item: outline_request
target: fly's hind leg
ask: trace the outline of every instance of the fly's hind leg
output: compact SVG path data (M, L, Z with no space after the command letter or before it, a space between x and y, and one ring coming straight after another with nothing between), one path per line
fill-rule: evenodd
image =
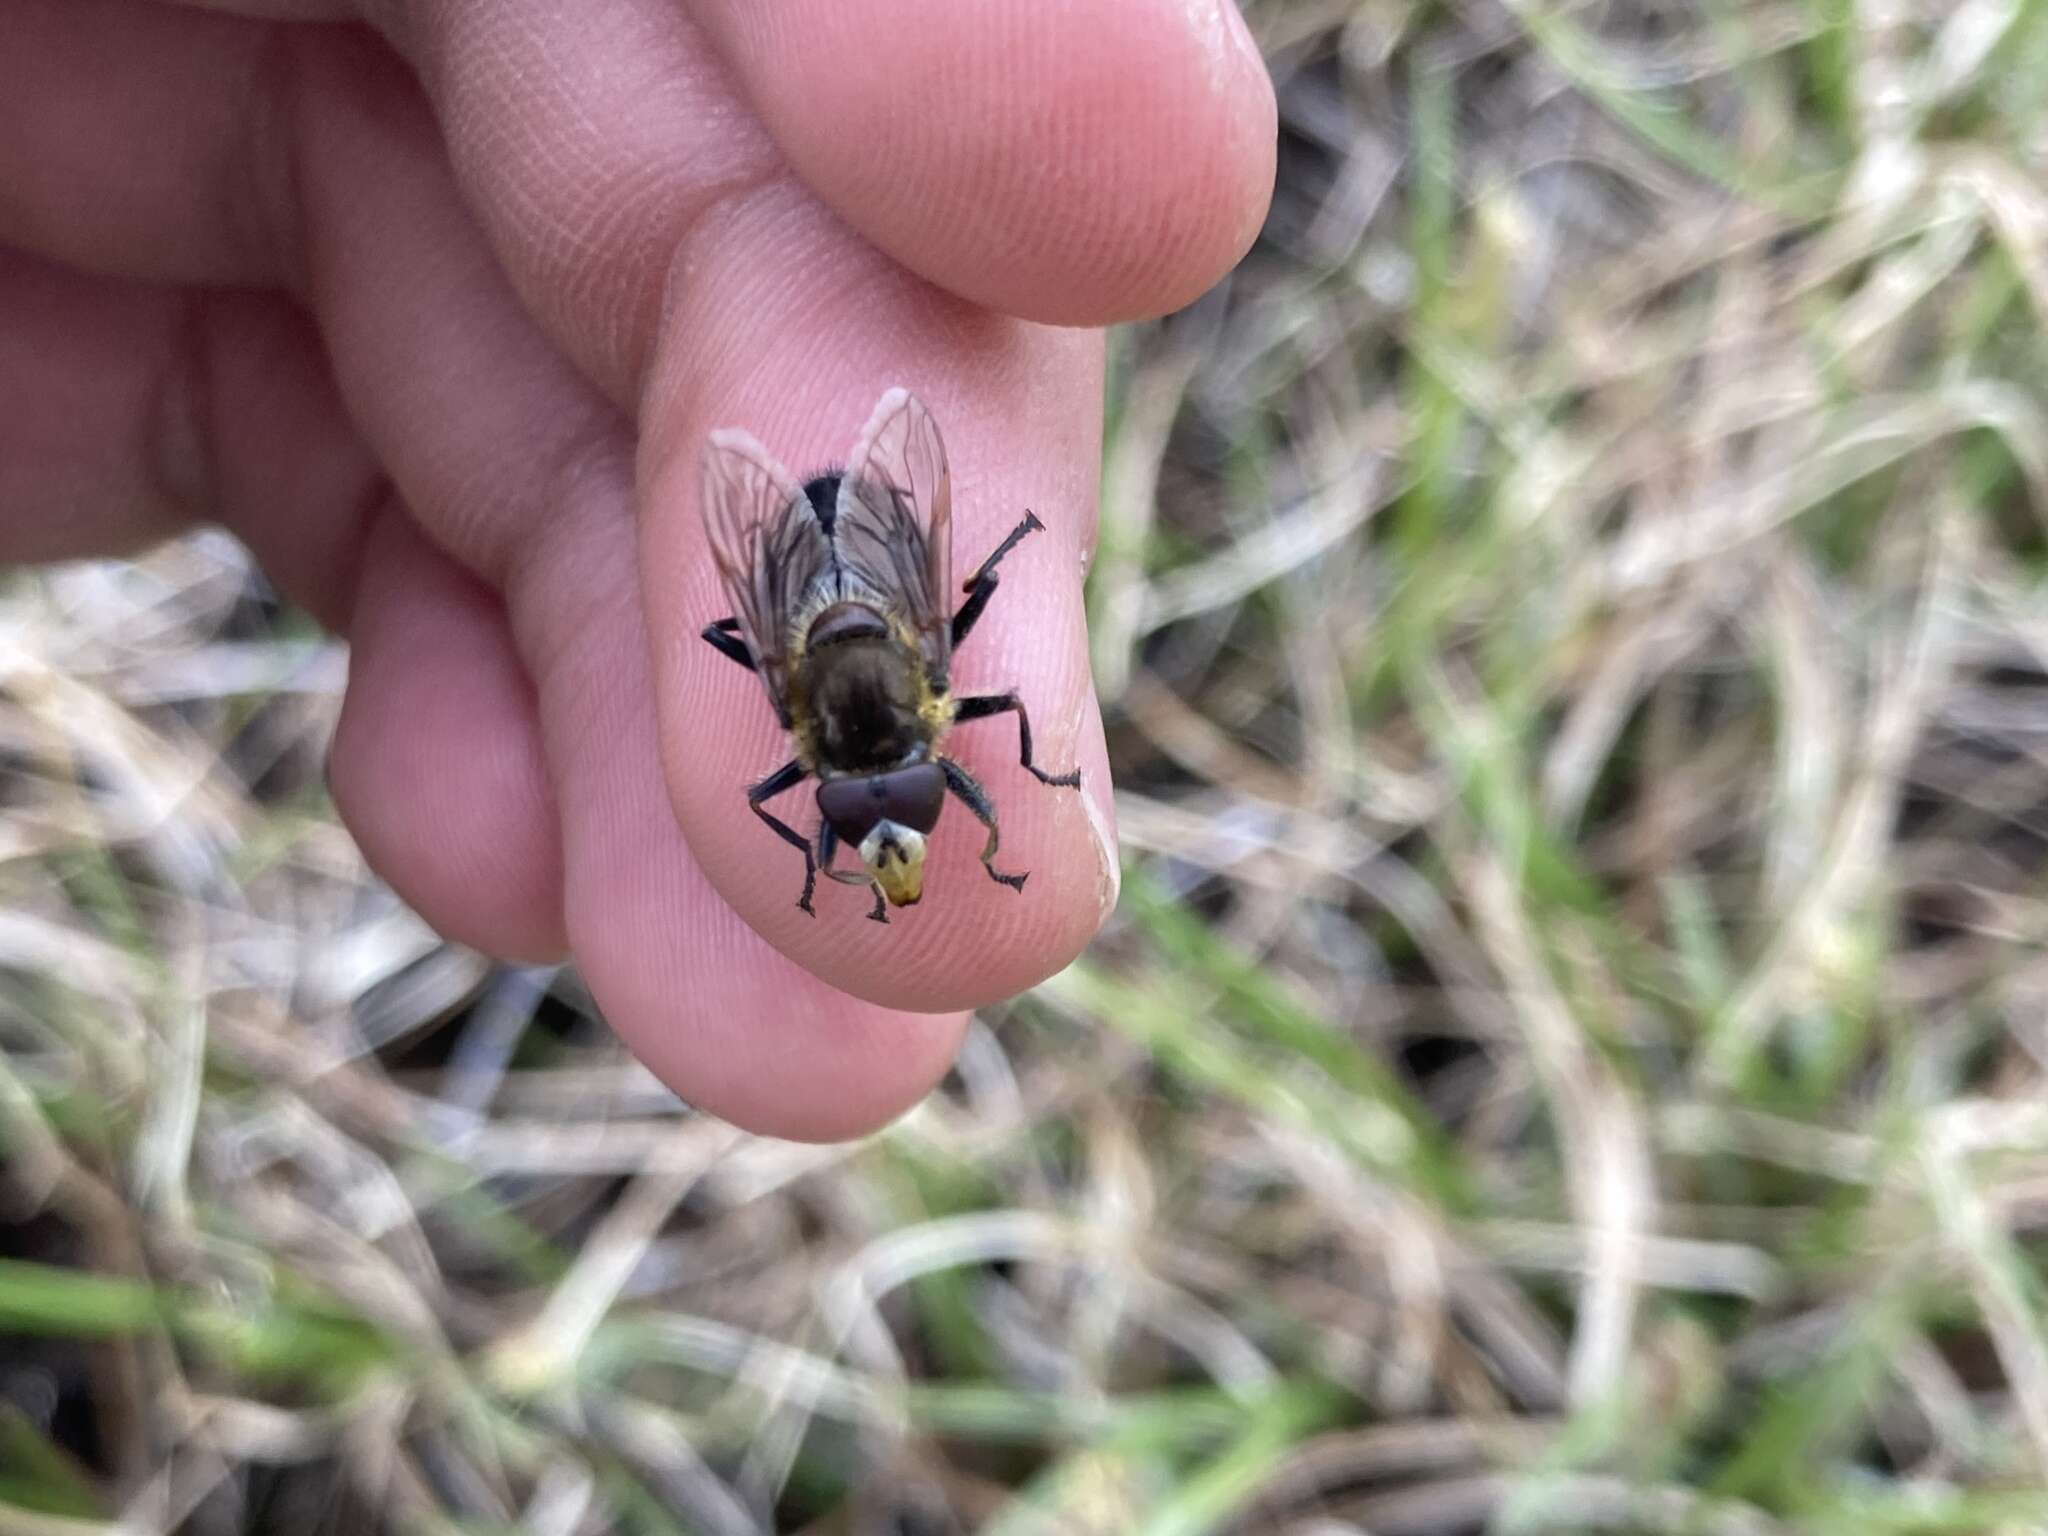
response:
M951 646L957 649L972 628L999 584L996 568L1002 559L1029 533L1042 530L1044 525L1028 510L1024 518L983 562L977 570L962 586L968 598L952 619Z
M763 802L794 787L808 777L808 771L799 760L793 760L750 788L747 795L750 809L782 839L798 849L805 858L805 876L803 890L796 905L807 914L815 916L812 900L815 886L816 864L809 841L794 829L766 810Z
M999 871L992 862L999 845L999 835L994 807L982 786L958 763L942 755L938 759L949 789L988 829L988 838L980 857L990 878L1021 893L1029 872L1012 874Z
M839 837L829 820L821 825L818 854L820 868L828 877L843 884L872 886L875 900L875 907L868 915L871 921L887 924L886 905L881 886L864 873L837 870L832 866L839 846Z
M1049 774L1037 767L1033 761L1032 738L1028 715L1022 702L1014 692L997 695L986 695L958 700L955 722L960 723L1010 712L1017 714L1020 730L1021 764L1043 784L1056 787L1078 787L1080 782L1079 768L1063 774Z

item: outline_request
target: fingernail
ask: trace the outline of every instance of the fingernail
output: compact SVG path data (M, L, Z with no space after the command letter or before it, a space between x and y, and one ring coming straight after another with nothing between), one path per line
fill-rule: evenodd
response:
M1114 830L1113 789L1106 772L1083 775L1080 796L1097 858L1098 915L1105 917L1114 909L1120 895L1121 863Z

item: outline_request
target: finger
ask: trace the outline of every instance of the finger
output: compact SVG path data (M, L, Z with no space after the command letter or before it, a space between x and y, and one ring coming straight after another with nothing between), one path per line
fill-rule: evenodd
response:
M0 71L0 241L92 271L162 281L232 285L285 283L293 262L276 237L290 222L289 143L284 105L289 95L289 54L273 46L278 30L232 17L123 0L9 0Z
M293 35L288 47L294 215L307 284L354 418L434 537L507 595L509 620L534 689L562 824L566 923L578 961L601 1007L624 1039L685 1098L754 1130L794 1136L845 1136L880 1123L922 1094L950 1062L964 1019L896 1014L855 1004L777 956L718 901L691 861L661 791L632 565L629 459L622 428L528 328L455 201L428 122L385 60L335 34ZM140 58L119 48L52 50L70 61L67 85L110 103L126 99L134 70L176 68L204 77L213 33L177 58ZM88 26L87 0L68 14Z
M1269 76L1232 0L1011 0L968 7L935 7L920 0L799 0L767 7L754 0L704 0L697 10L752 103L805 183L855 229L907 267L956 294L1003 312L1059 324L1102 324L1181 307L1207 288L1249 248L1271 199L1277 115Z
M1228 2L1093 0L924 14L900 0L868 7L711 5L706 12L781 142L760 130L692 17L667 0L567 9L530 0L488 6L392 0L373 8L428 78L462 178L523 298L555 339L616 401L631 402L654 339L665 285L689 277L688 235L712 210L781 174L785 149L839 214L914 270L1000 311L1077 324L1172 308L1215 280L1251 240L1270 194L1274 135L1271 87ZM288 119L292 57L265 27L122 0L17 0L9 22L16 45L0 53L0 182L12 190L0 233L29 248L131 274L231 282L294 276ZM104 65L140 62L122 95L79 90ZM902 62L931 56L961 65L918 74ZM1028 81L1028 88L965 89L988 79Z
M390 514L378 520L383 533L365 549L365 515L390 492L341 411L311 327L290 305L253 293L206 294L97 279L0 250L0 502L10 510L1 541L10 560L95 554L163 535L193 520L221 520L245 538L284 592L354 641L348 699L329 775L337 798L375 867L443 932L496 954L527 958L558 954L563 944L560 860L529 693L496 602Z
M372 63L325 58L313 69L303 178L313 290L359 420L435 538L506 594L519 648L537 682L566 829L571 937L581 957L615 937L602 908L579 909L577 812L627 793L625 780L578 796L564 754L617 745L622 727L585 718L617 687L618 647L657 658L626 716L636 732L657 721L668 796L705 877L756 931L832 986L887 1007L949 1012L1006 996L1066 964L1097 930L1117 893L1106 765L1086 665L1079 587L1081 553L1092 535L1101 392L1101 338L1000 319L939 295L858 240L797 185L774 182L696 232L697 278L667 311L662 358L643 410L640 576L646 631L595 626L589 603L631 581L630 541L628 487L625 424L571 378L512 304L442 181L427 128L407 118L395 83L372 89ZM762 857L766 828L734 813L740 788L776 766L787 749L743 677L695 638L721 612L695 511L696 457L707 429L728 420L749 425L800 463L843 454L874 396L901 371L928 393L954 440L960 548L986 550L1032 505L1053 530L1018 552L1008 578L1036 609L997 604L962 664L961 686L1024 687L1046 763L1084 770L1083 791L1049 791L1022 773L1006 720L961 733L960 755L1000 799L1008 864L1035 881L1022 896L990 881L975 860L980 831L969 822L935 856L933 877L947 893L880 936L873 925L809 921L793 907L801 869ZM549 685L574 678L551 720ZM641 961L616 955L621 987ZM448 446L475 443L474 465Z
M311 326L289 303L257 292L194 290L97 278L0 247L0 501L9 512L0 529L0 558L29 562L117 552L203 520L225 521L258 550L279 587L329 627L345 629L353 596L364 513L384 492L382 477L340 410Z
M529 323L463 213L433 149L432 125L405 82L364 59L327 58L309 63L304 181L312 293L356 419L437 542L458 551L501 592L535 698L562 827L566 922L577 962L607 1017L629 1045L688 1100L753 1129L794 1136L842 1136L870 1128L922 1095L950 1062L964 1019L905 1014L854 1002L776 953L724 904L701 873L665 800L658 767L647 629L636 597L631 430Z
M1101 394L1100 336L993 317L939 294L864 246L848 248L838 221L798 190L782 200L758 197L700 244L700 284L674 306L643 419L642 577L656 660L656 707L671 801L710 879L757 930L847 991L908 1007L974 1006L1018 991L1064 965L1094 936L1118 889L1106 761L1086 656L1081 593L1082 558L1094 528ZM1039 763L1052 772L1081 767L1082 790L1046 788L1022 770L1014 718L959 727L941 743L986 786L1000 813L1002 868L1030 875L1021 893L992 882L979 864L982 832L960 804L949 805L931 845L925 901L881 930L863 921L867 896L829 884L819 892L816 921L795 908L802 862L745 812L744 789L790 755L757 682L697 639L703 624L731 610L711 568L698 500L701 446L713 427L745 427L802 477L844 459L877 396L897 383L913 386L941 422L952 466L956 585L1030 508L1047 525L1005 560L1000 591L959 656L952 682L958 694L1020 690L1030 712ZM818 816L807 789L790 794L784 820L811 829Z
M157 401L160 378L137 359L169 359L178 344L182 316L160 293L137 286L95 282L0 247L0 505L8 509L0 534L0 555L11 561L46 561L125 550L168 533L193 514L175 483L179 473Z
M618 402L632 402L656 333L665 287L689 276L689 233L719 205L783 174L785 151L840 215L915 271L998 310L1066 323L1096 323L1175 307L1213 282L1251 241L1270 195L1275 119L1270 85L1226 0L1087 0L936 11L898 1L870 6L710 7L704 11L776 134L763 132L692 14L672 0L567 8L541 1L378 0L365 6L426 79L461 178L521 296L558 343ZM290 180L274 173L282 56L257 30L222 48L228 67L198 74L174 33L186 24L231 22L166 8L99 33L90 45L157 59L136 97L82 99L48 71L51 13L104 7L105 0L20 0L19 45L0 64L0 179L79 225L52 231L77 249L88 224L177 237L162 251L142 237L121 240L120 253L139 260L256 255ZM76 187L104 182L109 143L137 156L130 196L79 197ZM194 186L204 188L206 219L163 206Z
M528 961L559 960L567 949L558 815L546 773L532 688L514 651L498 597L426 541L394 502L373 518L362 552L362 579L352 618L349 685L329 757L330 785L338 808L367 859L438 932L503 958Z
M425 78L461 177L519 291L557 339L618 400L632 400L667 287L691 279L690 235L712 212L782 173L786 159L842 217L913 270L1000 312L1077 325L1172 309L1212 284L1251 242L1270 197L1277 122L1270 83L1227 0L1087 0L950 7L909 3L759 5L642 0L600 7L563 7L544 0L370 0L368 8ZM766 116L774 138L756 128L749 103ZM727 51L712 49L699 18Z
M562 11L529 5L422 8L413 50L436 83L457 161L528 309L616 402L631 403L657 324L664 282L693 221L733 190L782 173L780 159L681 10L663 0L631 0L631 4ZM0 57L0 241L92 270L162 281L307 286L300 130L308 59L367 57L359 28L287 28L136 0L10 0L8 45ZM386 20L395 30L411 13L395 5Z

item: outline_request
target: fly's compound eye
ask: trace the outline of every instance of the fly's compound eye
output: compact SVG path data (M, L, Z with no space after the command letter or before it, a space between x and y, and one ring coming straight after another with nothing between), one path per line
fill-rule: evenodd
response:
M857 847L878 823L885 821L925 834L934 829L944 803L945 777L938 763L924 762L874 775L829 780L819 785L818 802L822 814L846 842Z

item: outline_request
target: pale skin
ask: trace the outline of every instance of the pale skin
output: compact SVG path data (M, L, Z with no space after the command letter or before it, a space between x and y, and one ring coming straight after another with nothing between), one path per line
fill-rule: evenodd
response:
M859 1134L912 1104L950 1064L969 1009L1023 988L1067 962L1098 929L1114 890L1107 773L1087 664L1078 579L1095 527L1104 324L1178 307L1223 274L1252 239L1272 188L1272 88L1226 0L862 0L213 0L0 0L0 559L28 561L129 550L202 517L227 523L290 596L352 642L353 670L329 772L337 804L376 869L445 934L510 959L574 958L620 1037L687 1100L756 1131L815 1139ZM947 742L999 805L1005 863L1032 873L1024 894L992 884L977 865L983 830L955 808L934 833L924 901L882 930L860 891L821 886L815 920L795 910L796 857L747 813L743 788L789 755L758 684L696 638L724 613L697 512L698 454L713 427L745 427L801 474L841 456L879 393L912 385L945 427L961 579L1030 507L1047 525L1005 560L1000 590L955 665L955 689L1025 697L1040 765L1081 767L1088 802L1039 787L1018 765L1014 716L962 726Z

